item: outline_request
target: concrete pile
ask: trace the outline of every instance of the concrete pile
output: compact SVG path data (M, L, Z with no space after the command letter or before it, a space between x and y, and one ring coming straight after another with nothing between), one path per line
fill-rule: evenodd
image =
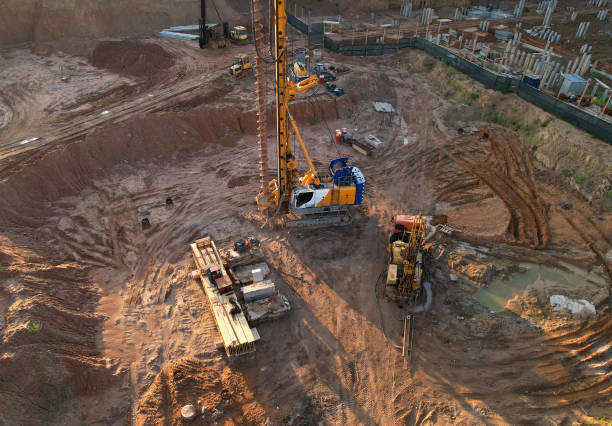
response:
M542 25L548 29L551 25L552 15L554 12L557 4L557 0L552 0L549 4L546 10L546 11Z
M561 38L561 34L555 31L553 31L548 27L535 28L537 29L530 30L531 34L532 35L538 38L548 41L552 43L558 43Z
M578 27L576 34L576 35L577 38L581 38L585 37L587 31L590 25L590 22L581 22Z
M541 12L545 12L550 7L553 2L553 0L546 0L538 2L537 11Z
M431 8L426 8L422 10L421 19L421 23L422 25L426 25L431 24L434 14L434 10Z
M410 2L406 3L404 3L401 8L401 16L407 17L411 17L412 13L412 3Z
M518 18L522 17L523 12L525 4L525 0L520 0L514 10L514 16Z

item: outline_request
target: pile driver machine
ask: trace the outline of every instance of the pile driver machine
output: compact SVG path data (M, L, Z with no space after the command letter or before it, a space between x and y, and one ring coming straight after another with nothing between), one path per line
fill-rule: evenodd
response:
M365 179L359 168L349 165L347 156L330 161L328 178L320 177L312 162L296 123L289 110L290 102L298 92L304 92L320 84L316 74L296 83L289 78L287 51L288 40L286 32L287 17L285 9L285 0L273 0L274 10L274 40L270 42L270 59L264 56L262 25L263 14L259 0L252 0L252 22L256 54L255 71L257 79L256 87L258 106L258 140L261 188L256 198L259 211L277 213L286 202L290 212L299 217L299 220L285 221L285 227L314 227L348 225L351 221L348 206L360 205L363 200L365 188ZM276 129L276 177L272 179L267 166L267 147L265 137L265 129L266 125L264 91L264 64L267 60L275 63ZM308 166L308 171L301 177L298 171L296 159L291 148L291 134L295 135Z
M393 230L390 237L389 256L389 262L386 281L387 286L394 286L397 291L396 296L403 299L411 297L415 299L420 296L423 277L423 254L422 247L426 236L427 226L427 220L425 216L419 214L415 216L407 215L398 215L393 218Z

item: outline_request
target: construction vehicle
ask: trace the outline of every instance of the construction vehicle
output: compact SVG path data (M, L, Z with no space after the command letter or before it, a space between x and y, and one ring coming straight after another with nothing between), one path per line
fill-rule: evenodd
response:
M210 281L215 284L220 294L228 293L232 291L232 283L227 274L223 274L221 270L219 265L215 264L210 264L206 269L206 273Z
M334 83L329 82L325 84L326 91L333 95L338 97L343 95L345 91L341 88L337 87Z
M415 216L409 215L398 215L393 218L393 231L390 237L389 252L389 262L387 270L386 282L387 286L395 287L396 291L395 297L399 299L409 299L416 300L421 294L423 275L423 244L425 240L428 226L426 217L420 214Z
M323 63L317 63L311 68L311 72L318 75L326 75L326 81L330 80L334 80L341 74L345 73L349 71L349 69L345 67L341 67Z
M295 52L295 60L291 65L291 69L290 71L292 75L292 80L296 83L308 78L311 74L306 64L308 58L306 49L298 48Z
M250 58L247 54L241 54L234 56L234 60L233 65L230 66L230 74L236 77L241 77L245 75L248 71L252 71L252 64Z
M375 148L368 144L367 139L363 138L360 141L351 134L350 135L345 127L341 129L335 129L335 144L343 144L350 145L354 149L360 153L364 155L368 155L373 152Z
M260 155L260 191L256 198L258 210L276 214L284 203L288 203L290 212L297 215L300 219L290 222L285 221L285 226L313 227L346 225L350 223L350 215L347 207L362 204L365 187L365 179L359 168L348 165L348 158L344 157L332 160L328 168L330 176L322 179L314 167L296 124L289 110L289 104L297 92L303 92L318 84L318 77L313 75L297 83L288 78L287 61L287 45L285 0L274 0L274 48L271 54L275 64L276 124L276 178L268 180L270 176L266 165L267 161L265 133L265 114L263 60L262 8L259 0L253 0L253 26L255 39L258 106L258 143ZM298 173L296 159L291 150L291 136L293 132L308 165L308 171L302 176Z
M298 82L310 76L305 64L301 62L297 61L293 63L293 68L294 82Z
M236 26L231 30L230 35L231 39L238 41L242 41L246 40L248 36L246 27L242 26Z

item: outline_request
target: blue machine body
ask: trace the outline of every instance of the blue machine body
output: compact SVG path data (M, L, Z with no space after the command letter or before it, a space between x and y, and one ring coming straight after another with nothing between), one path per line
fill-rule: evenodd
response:
M355 185L356 190L355 195L355 202L351 205L359 205L363 202L365 187L365 177L359 168L353 166L349 166L348 163L349 158L345 156L331 161L329 167L330 176L334 184L340 186Z

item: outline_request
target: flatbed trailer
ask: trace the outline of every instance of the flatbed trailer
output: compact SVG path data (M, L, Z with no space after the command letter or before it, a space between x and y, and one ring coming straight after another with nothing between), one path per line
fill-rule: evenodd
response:
M229 279L214 241L208 236L197 240L190 245L198 273L206 295L211 305L215 321L222 338L222 342L226 352L227 356L237 356L255 351L255 343L260 338L256 328L250 328L243 311L236 312L237 300L233 292L221 294L215 283L211 281L206 271L210 265L218 265L223 277Z

